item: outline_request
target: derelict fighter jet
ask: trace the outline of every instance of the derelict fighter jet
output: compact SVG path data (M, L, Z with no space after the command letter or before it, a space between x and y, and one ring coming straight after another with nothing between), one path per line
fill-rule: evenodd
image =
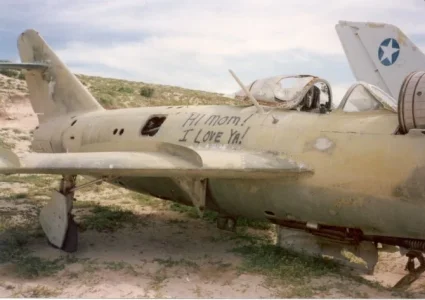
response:
M269 221L283 227L306 231L313 235L325 237L335 243L344 243L357 246L362 243L394 245L404 249L407 256L409 273L415 276L424 271L423 256L425 249L425 137L424 133L425 81L424 72L418 71L407 76L401 88L398 106L393 98L352 90L338 107L332 111L331 89L325 81L327 98L319 99L319 109L310 109L312 102L305 99L306 93L293 93L290 101L278 100L284 105L261 105L232 72L234 77L253 104L242 106L213 105L199 106L171 106L105 110L61 61L36 31L28 29L19 36L18 45L21 63L3 63L1 67L24 69L31 104L39 119L39 124L34 132L32 146L34 152L20 158L10 151L0 150L0 173L62 174L61 188L52 192L51 200L40 212L41 225L50 243L68 252L76 251L78 235L72 212L75 190L81 188L77 183L77 175L85 175L97 178L92 183L104 181L138 192L196 207L200 214L206 209L217 211L221 215L216 222L220 228L233 228L238 216ZM414 257L422 264L415 269L413 262Z

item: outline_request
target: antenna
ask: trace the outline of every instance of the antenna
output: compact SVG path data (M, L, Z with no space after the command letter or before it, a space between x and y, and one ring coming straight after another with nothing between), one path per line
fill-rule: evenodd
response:
M264 111L262 107L261 107L257 101L253 96L246 88L235 74L232 70L229 69L229 71L234 78L242 89L243 89L245 93L251 101L257 108L257 112L262 113L264 113Z

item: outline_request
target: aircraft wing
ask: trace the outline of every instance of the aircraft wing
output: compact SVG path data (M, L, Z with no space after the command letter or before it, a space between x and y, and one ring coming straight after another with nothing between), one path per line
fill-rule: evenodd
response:
M110 152L86 152L64 153L31 153L20 159L13 152L4 149L0 149L0 174L54 174L100 176L129 176L164 177L178 177L182 176L196 178L266 178L310 173L313 171L305 165L294 161L289 158L263 152L258 153L234 150L208 149L196 151L185 147L177 146L176 148L170 147L165 151L148 151L128 152L124 151Z

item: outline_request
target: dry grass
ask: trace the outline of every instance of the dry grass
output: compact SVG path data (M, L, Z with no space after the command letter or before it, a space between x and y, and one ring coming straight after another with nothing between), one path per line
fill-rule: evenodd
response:
M103 106L110 109L149 106L184 105L202 105L225 104L241 105L245 103L226 98L217 93L213 93L193 90L172 86L153 84L115 79L96 77L81 75L77 75L82 82Z

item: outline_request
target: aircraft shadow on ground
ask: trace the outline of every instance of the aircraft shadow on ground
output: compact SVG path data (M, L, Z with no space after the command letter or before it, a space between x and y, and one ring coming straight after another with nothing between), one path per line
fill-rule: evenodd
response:
M109 260L127 260L131 262L150 260L157 258L175 258L198 259L204 257L214 257L226 259L233 255L228 251L244 242L244 235L219 230L211 220L194 219L178 212L168 211L151 212L144 214L140 214L129 211L103 206L94 206L76 210L75 219L79 226L79 246L77 252L70 254L50 246L35 217L30 224L7 227L0 234L0 248L4 254L0 262L10 261L11 257L17 257L25 254L40 257L46 259L53 259L68 255L79 258L85 258Z

